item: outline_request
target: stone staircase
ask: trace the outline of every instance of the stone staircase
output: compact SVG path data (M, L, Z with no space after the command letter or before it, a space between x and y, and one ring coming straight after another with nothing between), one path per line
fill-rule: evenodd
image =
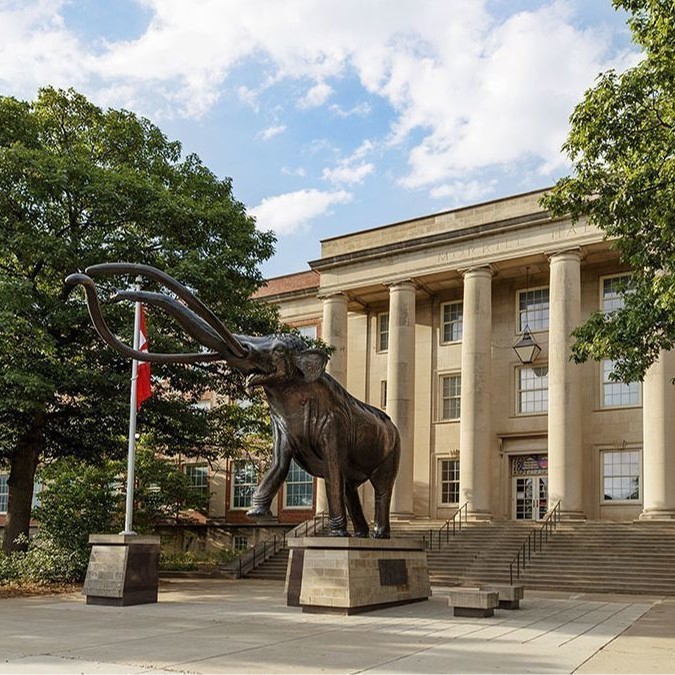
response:
M535 553L521 574L520 582L530 589L584 592L675 595L675 523L617 523L602 521L588 521L576 523L560 523L543 551ZM438 531L445 521L419 520L392 524L392 537L430 540L430 529L433 533L433 548L427 552L431 586L476 585L509 581L509 565L532 530L538 530L541 524L506 521L462 524L462 531L438 543ZM273 557L248 574L248 578L285 580L289 549L283 549Z
M521 575L521 581L528 589L552 589L564 591L670 595L675 595L675 524L663 522L628 522L622 523L589 521L580 523L561 523L542 552L535 554Z

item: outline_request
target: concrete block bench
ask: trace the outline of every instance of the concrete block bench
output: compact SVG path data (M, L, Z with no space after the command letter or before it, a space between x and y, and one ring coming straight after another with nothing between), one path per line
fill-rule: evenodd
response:
M499 603L499 595L497 591L490 591L477 588L463 587L455 587L450 589L449 600L449 606L453 607L453 615L457 617L476 617L481 618L494 616L494 609L498 607Z
M498 605L500 609L507 609L511 610L519 608L519 603L524 597L524 585L520 584L491 584L480 587L484 590L497 592L499 596L499 603Z

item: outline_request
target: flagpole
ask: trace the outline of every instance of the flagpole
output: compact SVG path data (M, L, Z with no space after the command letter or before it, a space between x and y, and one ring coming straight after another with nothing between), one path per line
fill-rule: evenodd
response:
M124 531L120 534L131 535L135 534L132 528L133 522L133 508L135 473L136 422L137 408L138 360L133 359L132 364L128 444L127 479L125 521ZM138 350L140 345L140 329L141 303L136 301L135 308L133 345L134 350ZM136 277L136 290L140 292L142 277Z

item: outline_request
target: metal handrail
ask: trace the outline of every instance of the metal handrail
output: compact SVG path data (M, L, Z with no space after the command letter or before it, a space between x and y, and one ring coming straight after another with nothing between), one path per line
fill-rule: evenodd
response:
M462 530L462 513L464 516L464 522L468 523L468 503L465 502L437 531L438 547L440 551L444 530L445 532L445 540L447 544L450 539L450 526L452 523L452 537ZM428 549L433 551L434 537L434 529L429 529L429 542Z
M266 540L259 542L251 548L245 551L235 559L221 569L235 578L241 578L246 574L257 567L286 546L286 539L291 538L309 536L313 535L325 526L325 514L323 512L300 524L291 530L280 535L274 535L271 540Z
M536 530L532 530L509 565L509 583L513 585L514 575L514 564L516 581L520 578L521 572L529 562L533 554L537 552L537 539L539 540L538 551L542 552L544 544L548 543L549 536L554 533L561 518L560 500L554 507L548 511L542 522L541 527Z

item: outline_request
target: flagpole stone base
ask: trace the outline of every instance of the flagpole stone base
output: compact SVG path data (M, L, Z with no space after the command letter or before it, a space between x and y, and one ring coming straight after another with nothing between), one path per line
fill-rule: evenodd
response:
M90 535L89 542L92 547L85 580L82 592L86 597L86 603L94 605L125 606L157 602L159 579L159 560L160 540L159 536L143 536L132 534Z
M290 550L286 581L287 606L301 607L305 613L322 613L355 614L385 607L426 600L431 594L425 547L421 541L402 539L375 539L332 537L306 537L286 540Z

